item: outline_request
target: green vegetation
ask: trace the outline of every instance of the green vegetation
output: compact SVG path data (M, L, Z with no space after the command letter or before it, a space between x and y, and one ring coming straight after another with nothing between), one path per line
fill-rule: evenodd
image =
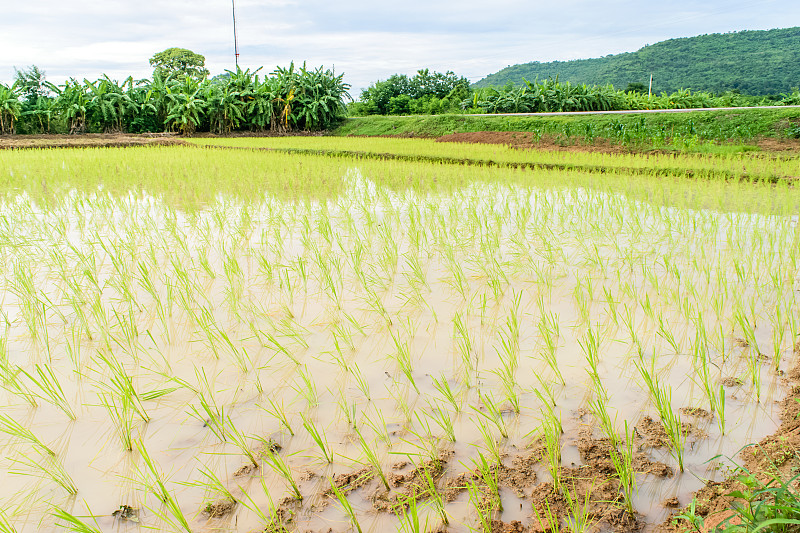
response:
M287 68L279 67L269 75L259 76L260 69L227 71L226 75L208 79L200 67L203 61L184 58L180 48L175 54L163 57L158 53L151 61L156 67L152 80L135 80L130 77L120 82L105 75L96 81L71 79L59 86L46 82L45 73L35 67L18 72L16 82L10 87L0 84L0 133L51 133L122 132L135 133L172 131L189 134L199 131L226 133L233 131L263 131L322 130L335 126L345 114L349 85L343 81L343 75L322 68L309 69L304 65L297 69L293 63Z
M573 84L602 85L610 84L619 90L636 83L639 89L648 87L651 73L653 77L653 91L671 93L687 88L718 93L733 91L753 95L775 95L787 92L798 86L800 78L800 27L764 31L745 31L722 34L711 34L688 38L672 39L649 45L635 52L607 56L600 58L544 63L535 62L510 66L475 83L474 88L501 87L507 84L522 86L525 79L530 81L558 77Z
M463 100L469 96L469 82L465 77L460 77L449 71L445 73L431 72L427 69L421 69L412 78L396 74L383 81L378 81L363 90L358 101L349 105L349 114L353 116L382 115L437 114L452 112L460 112Z
M538 82L530 82L525 79L523 87L516 87L509 84L501 88L488 87L475 90L471 98L462 103L462 107L470 113L514 113L637 110L666 109L694 109L716 107L738 107L794 104L800 96L797 90L778 99L747 96L729 92L718 96L708 92L693 92L687 89L681 89L670 94L664 92L659 95L649 95L633 90L616 90L611 84L603 86L570 83L569 81L561 83L557 77Z
M641 90L641 84L631 84L624 90L615 89L611 84L601 85L575 84L569 81L561 82L558 76L540 81L524 80L520 87L509 83L501 87L483 87L471 90L465 78L459 78L451 72L430 74L426 68L410 79L403 75L393 75L387 80L377 82L362 92L360 100L349 105L349 115L354 116L383 115L432 115L452 113L483 114L488 113L518 113L674 109L790 105L800 102L800 95L797 91L774 98L741 95L737 92L728 92L718 95L706 91L694 92L682 88L671 93L651 94Z
M149 60L150 65L154 68L153 77L164 79L171 77L179 81L188 77L203 78L208 76L209 72L205 67L205 57L201 55L186 49L173 47L157 53L152 56Z
M775 108L771 109L745 109L733 111L709 111L686 113L581 115L571 116L504 116L500 117L447 115L408 117L382 117L378 116L349 119L333 131L333 135L346 136L351 135L368 136L389 135L396 136L437 137L453 133L487 131L530 132L532 142L547 136L563 144L587 143L591 144L598 139L607 139L619 145L645 148L698 149L710 143L725 144L748 143L760 137L794 137L800 129L800 110Z

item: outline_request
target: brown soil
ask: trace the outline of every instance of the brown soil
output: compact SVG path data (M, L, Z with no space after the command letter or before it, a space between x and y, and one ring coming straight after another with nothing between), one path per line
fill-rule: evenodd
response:
M80 135L0 135L0 149L61 148L87 148L142 146L165 145L173 145L186 144L184 140L172 134L82 134Z
M589 143L579 138L574 138L566 140L553 135L543 135L537 140L534 134L529 132L497 131L484 131L482 132L470 132L456 133L442 136L435 140L439 142L447 142L503 144L514 148L577 152L592 152L615 153L637 152L642 150L634 147L627 147L614 144L608 139L598 138ZM764 137L747 142L756 146L765 152L777 152L800 151L800 139Z
M543 135L537 140L534 134L529 132L496 131L483 131L481 132L471 132L455 133L442 136L436 139L437 142L475 143L492 144L501 144L520 149L533 149L555 151L583 152L624 153L638 151L632 148L613 144L608 140L598 138L592 143L588 143L575 139L563 140L551 135Z
M684 415L701 419L711 420L713 417L712 413L702 408L696 407L684 407L679 410Z
M735 387L742 386L743 382L740 378L734 377L726 377L719 382L726 387Z
M209 518L218 518L226 516L234 510L236 506L236 501L226 498L213 502L209 503L204 507L203 511L207 516Z

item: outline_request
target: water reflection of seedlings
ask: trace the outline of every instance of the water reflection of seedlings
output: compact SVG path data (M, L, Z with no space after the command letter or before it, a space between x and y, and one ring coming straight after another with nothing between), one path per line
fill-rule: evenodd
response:
M41 451L55 457L55 452L41 441L31 430L23 426L11 417L7 415L0 413L0 431L30 444Z
M57 524L62 527L69 528L69 530L78 533L103 533L95 517L93 516L94 525L88 524L76 516L61 508L56 508L52 513L54 517L63 523ZM15 531L13 528L9 531ZM120 511L115 511L116 513Z

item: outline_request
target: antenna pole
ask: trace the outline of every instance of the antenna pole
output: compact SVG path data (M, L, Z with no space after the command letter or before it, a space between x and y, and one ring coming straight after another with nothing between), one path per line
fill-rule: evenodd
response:
M232 2L233 27L234 39L235 63L238 71L238 62L239 56L238 47L238 43L236 31L235 5L235 0L231 0Z

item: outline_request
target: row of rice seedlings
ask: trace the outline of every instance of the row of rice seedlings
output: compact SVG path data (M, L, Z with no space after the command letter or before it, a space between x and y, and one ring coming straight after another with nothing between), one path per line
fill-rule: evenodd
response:
M694 170L723 169L752 175L770 168L789 176L796 165L789 161L766 161L745 156L717 156L684 154L656 155L651 158L643 158L630 154L614 154L572 153L568 155L558 152L535 150L522 151L498 145L484 146L471 143L436 143L422 139L386 140L378 138L360 138L358 146L358 152L368 152L376 155L389 153L413 157L449 158L517 163L600 165L604 167L649 168L685 168ZM301 149L311 147L316 150L323 149L337 151L353 150L352 139L331 137L323 140L298 138L220 139L198 139L191 141L201 145L231 146L259 148L263 147L289 149Z

